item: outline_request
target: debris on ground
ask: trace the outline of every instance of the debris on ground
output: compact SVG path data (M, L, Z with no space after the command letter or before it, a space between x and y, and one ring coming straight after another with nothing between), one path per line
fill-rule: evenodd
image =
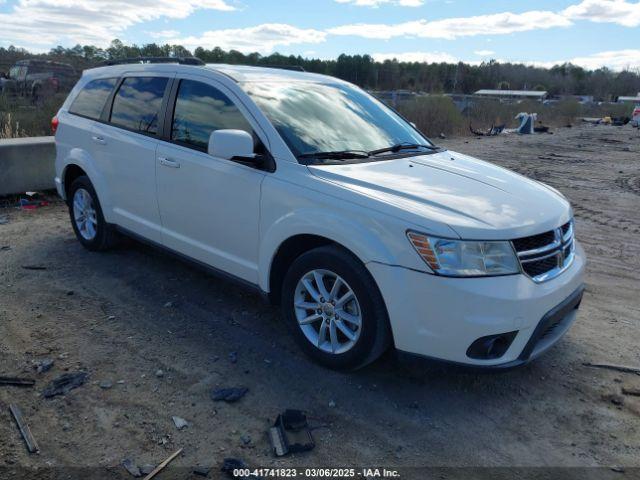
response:
M100 388L105 390L110 389L113 387L113 382L109 381L110 380L107 380L100 382L99 386Z
M506 125L504 124L496 126L491 125L493 126L488 130L487 131L475 130L470 124L469 128L470 128L471 133L477 136L496 136L502 134L505 129Z
M640 396L640 388L626 387L622 387L622 392L624 395L635 396Z
M34 362L34 367L36 370L36 372L40 374L48 372L52 368L54 364L54 360L49 358L44 359L40 360Z
M158 378L163 378L164 376L165 375L163 370L159 369L155 372L155 376Z
M22 412L18 406L14 404L10 404L10 409L11 413L14 418L22 436L26 444L27 448L30 453L35 453L39 452L39 448L35 439L33 436L29 427L23 416Z
M139 468L142 475L149 475L156 467L155 465L147 464L140 466Z
M583 365L589 367L605 369L613 370L622 372L627 373L633 373L640 374L640 367L637 367L621 365L610 364L598 363L584 362Z
M70 391L83 385L88 378L88 374L85 372L77 372L75 373L69 373L61 375L52 381L43 392L43 396L46 398L51 398L58 395L65 395Z
M28 378L15 377L7 376L0 376L0 385L15 386L19 386L30 387L35 385L35 380Z
M32 199L21 198L18 204L20 208L27 210L32 210L49 205L49 202L45 200L30 200Z
M193 470L193 474L197 476L207 477L208 476L211 469L211 467L205 466L196 466Z
M181 430L188 427L189 423L184 419L180 417L174 416L173 415L172 419L175 425L178 430Z
M515 119L521 121L520 126L516 130L517 133L522 134L534 134L534 127L537 117L537 113L530 113L522 112L516 115Z
M624 404L624 397L620 395L616 394L610 394L604 396L604 399L609 401L613 404L619 407L623 406Z
M238 358L237 353L237 352L233 352L229 353L229 359L231 363L237 363Z
M4 215L0 216L0 225L3 225L9 223L9 219L8 216Z
M142 476L142 473L140 469L135 463L132 459L127 459L123 460L122 465L127 471L130 475L137 478Z
M244 387L231 387L225 388L214 389L211 394L212 401L224 401L228 403L233 403L239 400L248 392L248 388Z
M299 410L288 409L277 417L273 427L270 428L268 433L274 454L279 457L294 453L306 452L315 448L315 443L308 425L305 413Z
M181 453L182 453L183 449L181 448L175 452L165 460L161 463L150 473L144 477L144 480L149 480L156 476L159 473L172 461Z
M42 270L47 270L47 267L43 265L23 265L22 268L26 270L33 270L37 271Z

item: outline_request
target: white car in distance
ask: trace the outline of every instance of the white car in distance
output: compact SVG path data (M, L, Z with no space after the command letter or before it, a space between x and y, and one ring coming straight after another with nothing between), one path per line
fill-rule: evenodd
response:
M72 226L80 242L91 251L110 248L119 234L130 235L171 251L257 290L282 307L283 316L302 349L317 362L334 369L352 369L367 365L392 346L400 351L476 367L503 368L524 364L546 351L564 335L574 320L582 297L585 255L575 238L571 205L557 190L492 164L437 147L404 118L356 86L329 76L273 68L204 64L194 59L129 60L85 71L53 121L57 149L55 182L59 193L68 203Z

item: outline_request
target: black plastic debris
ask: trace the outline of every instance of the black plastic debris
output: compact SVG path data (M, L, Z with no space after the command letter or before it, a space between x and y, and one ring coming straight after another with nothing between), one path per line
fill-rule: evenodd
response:
M141 473L140 469L133 460L129 459L125 459L122 463L122 465L127 471L130 475L137 478L142 476L142 471Z
M74 373L68 373L60 376L55 379L47 386L43 392L43 396L46 398L50 398L59 395L65 395L70 391L83 385L88 378L88 374L85 372L78 372Z
M211 469L211 467L205 466L195 466L193 470L193 474L197 476L206 477L208 476Z
M286 409L282 414L278 415L273 427L270 428L268 434L275 455L279 457L294 453L299 453L309 451L315 447L315 443L308 425L305 413L299 410Z
M228 403L233 403L239 400L248 392L248 388L244 387L233 387L229 388L224 388L214 389L211 394L212 401L224 401Z

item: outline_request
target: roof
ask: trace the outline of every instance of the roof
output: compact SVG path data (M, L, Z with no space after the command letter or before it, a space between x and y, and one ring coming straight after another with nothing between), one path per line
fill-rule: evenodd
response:
M275 68L240 65L218 64L206 64L204 68L206 68L221 72L239 82L276 81L308 81L320 83L338 82L342 82L342 80L332 77L324 75L306 72Z
M506 96L511 96L534 97L543 97L547 95L548 91L538 91L516 90L503 90L482 89L474 93L477 95L483 95Z
M126 72L152 70L156 72L190 72L208 70L214 71L225 75L238 83L263 81L280 82L303 81L319 83L344 83L339 79L334 77L312 73L276 68L222 64L190 65L174 63L131 63L96 67L84 72L91 72L91 76L106 73L121 75Z

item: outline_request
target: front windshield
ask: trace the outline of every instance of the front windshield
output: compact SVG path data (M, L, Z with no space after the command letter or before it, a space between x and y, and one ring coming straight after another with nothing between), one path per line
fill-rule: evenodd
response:
M272 123L296 157L322 152L351 151L359 151L368 152L401 144L432 145L422 135L403 119L376 99L359 89L345 84L323 84L307 82L284 83L274 82L246 83L242 86Z

